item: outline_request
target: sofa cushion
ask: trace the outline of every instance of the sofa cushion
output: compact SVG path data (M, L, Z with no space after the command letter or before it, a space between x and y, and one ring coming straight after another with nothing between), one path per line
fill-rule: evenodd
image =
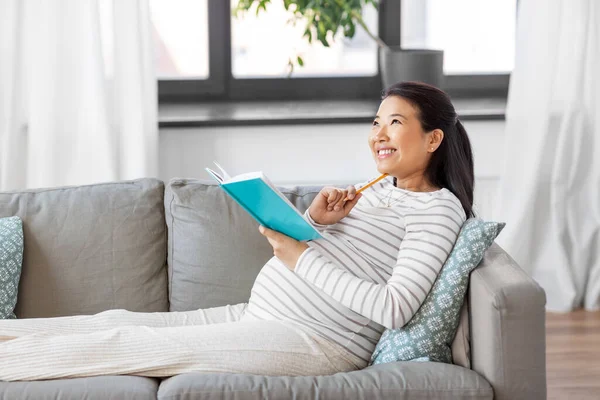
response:
M452 365L437 363L398 362L373 366L357 371L341 373L328 376L304 377L272 377L238 374L185 374L172 377L163 381L159 386L158 399L168 400L191 399L234 399L238 400L271 398L276 399L292 398L297 399L423 399L493 399L493 390L486 380L474 371Z
M107 309L122 308L134 311L168 311L166 271L166 229L163 204L164 184L155 178L138 180L82 186L0 193L0 217L18 215L23 221L25 247L16 313L18 318L47 317L96 313Z
M97 377L25 382L0 382L0 400L11 400L15 399L26 400L48 400L52 399L69 400L78 400L82 399L91 400L143 400L156 399L158 380L142 377L130 376L102 376Z
M15 318L14 310L17 301L18 287L22 268L23 250L24 245L23 238L22 222L20 218L15 216L15 217L0 218L0 319L10 319Z
M171 311L181 311L247 302L255 279L263 265L272 257L273 251L267 240L258 231L258 224L214 182L189 179L172 179L165 192L165 210L168 233L169 298ZM295 206L303 213L321 188L304 186L305 187L278 187Z

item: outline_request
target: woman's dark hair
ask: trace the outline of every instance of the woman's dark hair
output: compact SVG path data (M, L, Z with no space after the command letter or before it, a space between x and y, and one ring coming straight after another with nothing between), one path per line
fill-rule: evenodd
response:
M433 86L420 82L401 82L391 86L383 91L382 100L390 96L398 96L410 102L417 110L419 120L424 131L429 132L435 129L441 129L444 133L444 137L438 149L434 152L425 172L426 176L431 183L439 187L444 187L451 191L460 201L465 212L467 218L473 217L474 165L470 141L449 97L445 92Z

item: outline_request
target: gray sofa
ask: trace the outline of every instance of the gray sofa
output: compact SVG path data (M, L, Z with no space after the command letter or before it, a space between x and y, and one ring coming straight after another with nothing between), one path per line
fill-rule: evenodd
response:
M205 181L174 179L166 186L155 178L106 184L0 193L0 217L18 215L24 220L25 249L23 270L16 313L19 318L47 317L94 313L117 308L146 312L190 310L246 302L253 282L262 265L272 256L272 249L257 229L257 224L215 185ZM127 376L110 376L29 382L0 382L0 399L245 399L266 398L331 399L542 399L546 397L545 358L545 295L502 249L495 245L488 250L482 263L470 276L469 303L472 369L439 363L401 362L368 367L363 370L329 376L301 377L272 377L235 374L187 374L161 379ZM295 187L281 189L300 210L304 211L318 192L319 187Z

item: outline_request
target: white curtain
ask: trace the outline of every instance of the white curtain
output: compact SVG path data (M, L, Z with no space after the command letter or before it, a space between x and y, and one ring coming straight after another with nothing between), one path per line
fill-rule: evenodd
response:
M157 176L157 93L151 42L151 24L148 0L0 0L0 190L7 190L77 184Z
M591 310L600 309L600 2L596 0L519 0L516 63L511 77L506 124L506 164L497 199L496 216L508 224L497 240L546 290L547 308L554 311L567 311L581 307Z

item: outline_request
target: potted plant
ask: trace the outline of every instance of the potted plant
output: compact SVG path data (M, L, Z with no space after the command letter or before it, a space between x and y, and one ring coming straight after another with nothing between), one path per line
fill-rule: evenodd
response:
M439 87L442 83L443 75L443 50L403 49L399 46L395 47L388 46L377 36L370 31L362 16L363 8L371 6L378 8L379 0L278 0L283 2L285 9L295 16L287 23L295 23L299 21L305 21L305 28L303 36L310 43L319 42L326 47L330 47L330 41L340 30L346 38L354 38L357 26L363 29L379 46L379 63L383 86L387 87L396 82L409 80L426 82ZM255 7L257 16L262 10L266 10L271 0L239 0L236 7L231 12L236 18ZM291 75L294 65L303 66L304 62L301 56L297 56L289 61Z

